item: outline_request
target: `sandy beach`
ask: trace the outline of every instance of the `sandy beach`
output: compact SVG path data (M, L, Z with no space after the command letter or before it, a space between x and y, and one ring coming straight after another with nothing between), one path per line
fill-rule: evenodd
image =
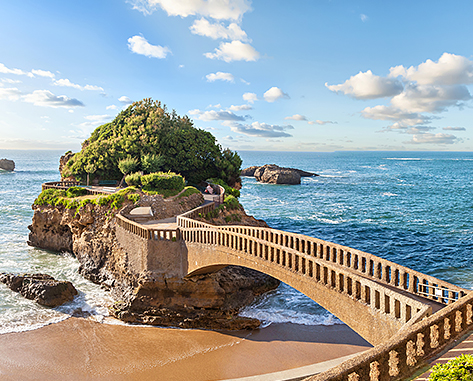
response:
M70 318L62 322L44 327L38 330L0 335L0 379L5 380L186 380L202 381L230 379L264 374L302 367L353 354L368 349L370 345L345 325L321 326L309 326L290 324L274 324L258 331L219 332L200 330L185 330L151 327L102 324L82 318Z

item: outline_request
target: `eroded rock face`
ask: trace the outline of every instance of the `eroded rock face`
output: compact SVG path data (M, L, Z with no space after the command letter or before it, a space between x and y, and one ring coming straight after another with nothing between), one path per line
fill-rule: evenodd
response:
M4 159L0 159L0 169L7 171L13 171L15 168L15 164L13 160Z
M116 233L116 210L111 215L108 207L88 204L78 212L66 209L62 206L34 206L34 217L28 244L57 251L69 251L76 256L80 264L79 271L83 276L110 289L115 300L119 301L110 309L113 315L125 321L165 326L176 326L186 328L233 329L255 328L260 324L259 320L237 317L238 311L253 301L256 296L277 287L279 282L270 277L252 270L235 267L228 267L213 274L201 275L186 279L170 275L166 275L166 271L136 271L136 253L126 250L119 243ZM194 208L202 203L202 194L195 194L185 198L164 201L161 197L143 197L139 206L151 206L157 219L167 218ZM136 206L129 202L122 209L122 213L127 213Z
M79 294L70 281L57 281L52 276L45 274L20 274L22 275L9 274L5 274L0 274L0 282L4 283L13 291L18 292L26 298L36 301L38 304L49 307L56 307L65 303L73 300L74 296Z
M319 176L317 174L297 169L280 167L274 164L268 164L260 167L254 166L241 170L241 176L253 176L260 182L276 184L301 184L301 177Z
M63 175L62 174L64 169L67 164L67 163L75 154L71 152L67 152L67 153L60 157L59 164L59 172L61 173L61 177L63 177Z

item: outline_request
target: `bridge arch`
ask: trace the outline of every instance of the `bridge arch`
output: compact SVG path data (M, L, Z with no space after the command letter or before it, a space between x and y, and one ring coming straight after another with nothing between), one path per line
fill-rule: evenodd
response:
M385 341L394 335L407 322L413 322L430 313L431 308L417 301L393 291L371 280L347 272L335 265L328 264L320 265L301 260L301 254L288 256L285 252L285 266L282 265L282 253L278 260L276 252L268 253L268 258L259 256L249 255L245 252L220 245L215 245L192 241L201 235L194 232L189 234L183 233L187 257L187 266L186 277L205 273L214 272L229 265L243 266L269 275L289 285L307 296L337 317L370 343L376 345Z

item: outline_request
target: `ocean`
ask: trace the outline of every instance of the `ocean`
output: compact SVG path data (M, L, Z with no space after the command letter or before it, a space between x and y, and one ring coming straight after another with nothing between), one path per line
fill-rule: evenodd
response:
M299 186L260 184L253 178L244 178L240 201L248 213L267 222L270 227L315 237L365 251L469 289L473 288L473 212L473 152L340 152L324 153L239 151L244 167L274 163L281 166L297 168L316 173L321 176L304 178ZM58 254L30 247L26 244L29 226L33 214L31 205L41 190L42 182L59 180L58 164L62 151L14 151L0 150L0 157L15 160L16 168L14 173L0 172L0 272L45 272L57 278L72 281L81 294L73 301L55 309L41 307L0 285L0 333L30 330L65 319L73 314L85 312L98 322L113 323L107 312L107 307L112 301L108 293L80 276L76 259L66 253ZM241 312L243 316L256 317L267 323L286 322L309 325L323 325L342 324L339 320L311 300L284 283L278 289L262 297Z

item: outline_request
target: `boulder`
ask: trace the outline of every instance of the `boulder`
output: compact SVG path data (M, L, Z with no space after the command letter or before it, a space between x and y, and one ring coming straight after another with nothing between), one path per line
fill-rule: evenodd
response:
M246 168L241 171L241 176L254 176L258 181L266 183L281 184L301 184L301 177L305 177L318 176L317 174L297 169L291 168L280 167L274 164L268 164L260 167L254 166Z
M255 172L259 167L260 166L252 166L241 170L240 176L244 176L253 177Z
M13 160L4 159L0 159L0 170L11 171L13 171L15 168L15 164Z
M79 294L70 281L57 281L52 276L45 274L22 274L20 275L4 273L0 275L0 282L4 283L13 291L18 292L26 298L36 301L38 304L49 307L56 307L65 303L73 300L74 296Z

